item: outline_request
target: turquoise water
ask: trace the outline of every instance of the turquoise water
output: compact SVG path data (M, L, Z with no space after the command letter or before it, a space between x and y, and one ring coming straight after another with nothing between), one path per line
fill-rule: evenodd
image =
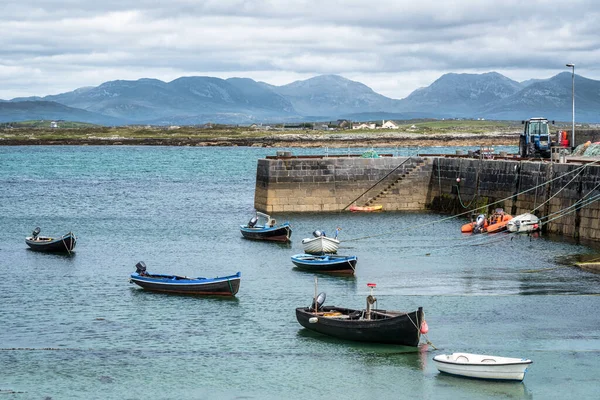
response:
M434 398L596 398L597 375L600 370L600 276L562 264L562 260L580 254L597 254L600 248L555 237L465 237L460 234L461 219L434 223L444 217L433 213L323 214L275 214L279 221L289 220L294 230L290 246L242 240L238 227L252 216L256 159L274 153L277 149L239 148L34 146L30 147L0 147L0 360L0 394L17 399L187 399L342 398L351 399ZM302 251L300 240L317 228L331 232L341 226L342 252L359 256L355 278L318 275L319 290L327 293L327 304L363 308L369 282L376 282L380 308L411 310L423 305L433 346L424 344L419 350L344 342L306 331L295 320L294 307L308 305L314 290L314 276L294 269L289 257ZM151 272L213 277L242 271L241 289L235 299L201 298L146 293L128 282L128 276L143 259ZM433 355L457 351L531 358L534 362L523 383L479 382L439 374L433 364ZM73 230L79 239L74 257L33 253L27 249L23 238L39 225L43 234L54 235ZM294 153L319 154L322 150L292 149ZM454 152L454 148L421 150L425 152ZM388 149L406 156L415 149Z

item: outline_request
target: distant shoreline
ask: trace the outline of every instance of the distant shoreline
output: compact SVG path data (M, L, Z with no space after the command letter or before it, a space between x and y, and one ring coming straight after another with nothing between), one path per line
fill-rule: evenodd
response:
M485 146L518 145L518 134L496 133L475 134L455 133L427 134L395 133L384 132L386 133L334 134L323 134L281 133L275 134L267 133L250 137L221 136L217 137L180 137L138 137L37 137L33 136L25 137L6 137L0 138L0 146L41 145L128 145L209 147L213 146L228 147L238 146L247 147L272 147L276 148L293 147L318 148L323 147L339 148L356 147L408 147L465 146Z

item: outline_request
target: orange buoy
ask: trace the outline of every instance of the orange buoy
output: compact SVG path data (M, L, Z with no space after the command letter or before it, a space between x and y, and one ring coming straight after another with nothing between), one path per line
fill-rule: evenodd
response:
M420 329L421 334L427 334L428 332L428 325L426 321L424 320L423 319Z

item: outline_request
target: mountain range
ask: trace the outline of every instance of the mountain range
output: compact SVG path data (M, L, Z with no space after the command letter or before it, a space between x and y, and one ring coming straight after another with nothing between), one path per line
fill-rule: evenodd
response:
M566 71L548 79L532 79L520 83L495 72L480 74L445 74L427 87L417 89L404 99L392 99L377 93L364 84L335 75L324 75L280 86L276 86L246 78L182 77L169 82L146 78L133 81L119 80L106 82L96 87L85 87L57 95L0 100L0 122L11 122L41 119L78 121L110 126L138 124L159 125L194 125L208 123L235 124L323 121L342 119L357 121L388 119L402 120L421 118L479 118L499 120L518 120L540 116L559 121L570 121L572 117L572 74ZM576 122L600 123L600 82L575 75Z

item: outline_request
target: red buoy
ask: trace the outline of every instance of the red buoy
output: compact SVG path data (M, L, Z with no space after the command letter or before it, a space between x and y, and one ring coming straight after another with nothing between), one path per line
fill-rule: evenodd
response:
M427 334L428 332L428 325L426 321L424 320L423 319L420 329L421 334Z

